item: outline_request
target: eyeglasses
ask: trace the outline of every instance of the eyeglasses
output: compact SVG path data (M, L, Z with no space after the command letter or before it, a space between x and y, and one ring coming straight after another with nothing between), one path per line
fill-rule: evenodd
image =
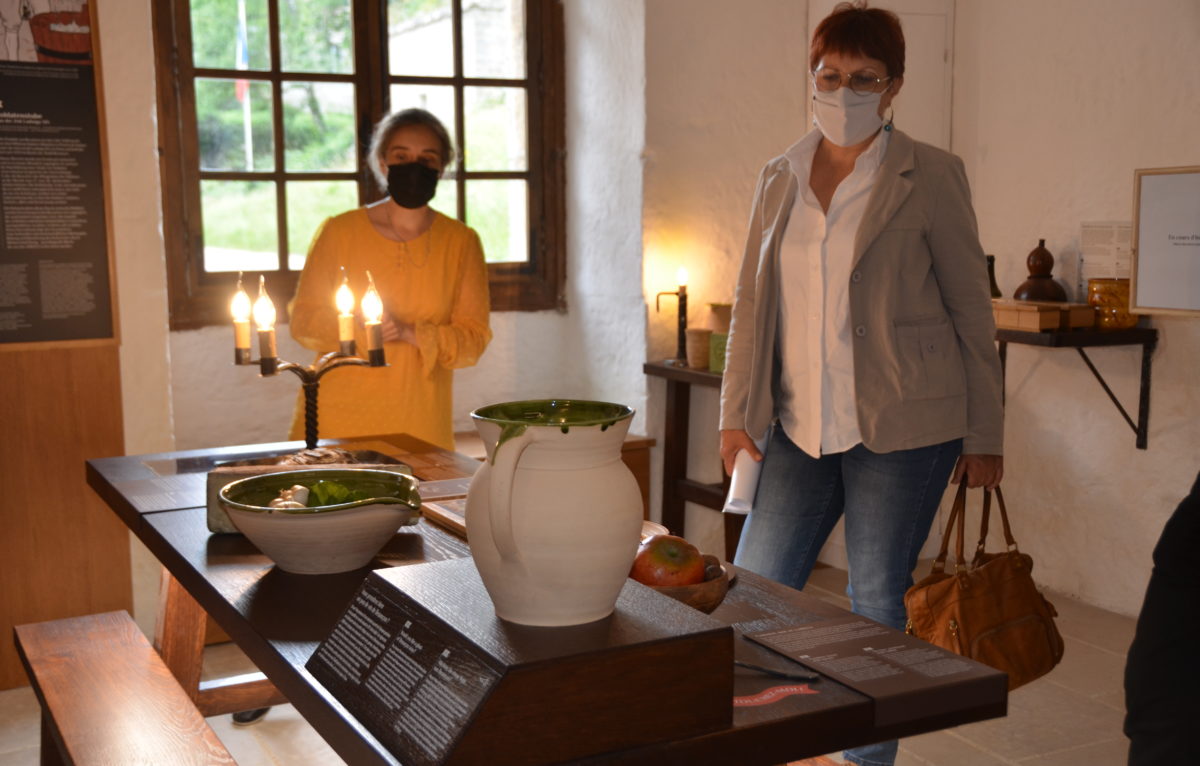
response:
M879 77L870 72L864 71L847 74L834 69L823 68L811 73L818 92L832 92L843 86L847 86L857 95L862 96L885 91L884 83L891 81L891 76Z

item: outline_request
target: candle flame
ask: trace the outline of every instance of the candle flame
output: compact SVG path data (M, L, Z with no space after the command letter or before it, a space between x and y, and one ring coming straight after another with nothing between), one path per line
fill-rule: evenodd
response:
M243 286L240 273L239 275L237 290L231 301L231 313L234 321L241 322L248 321L251 315L251 301Z
M676 279L679 286L686 286L688 279L688 273L685 267L680 266L677 271Z
M253 305L253 314L255 322L259 331L273 330L276 319L276 310L265 289L265 277L260 275L259 294Z
M367 270L368 283L368 287L362 298L361 305L364 322L373 324L381 322L383 313L383 308L382 301L376 289L371 274Z
M338 288L335 294L335 304L340 314L345 316L352 315L355 301L353 293L347 282L346 278Z

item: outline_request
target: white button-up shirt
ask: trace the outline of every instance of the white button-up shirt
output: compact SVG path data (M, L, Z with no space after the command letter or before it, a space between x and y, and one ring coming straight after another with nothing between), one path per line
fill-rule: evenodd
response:
M782 366L779 420L789 438L811 457L846 451L862 441L857 418L849 296L854 242L890 136L886 130L857 159L853 172L838 185L827 212L823 211L810 185L810 171L822 133L814 129L785 153L800 186L781 246L779 264L780 305L779 342Z

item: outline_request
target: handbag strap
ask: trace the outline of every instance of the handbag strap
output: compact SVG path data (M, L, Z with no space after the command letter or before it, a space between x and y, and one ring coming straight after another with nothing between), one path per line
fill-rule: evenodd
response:
M944 532L939 552L932 565L931 573L942 573L945 569L945 563L947 559L951 534L956 531L956 572L965 569L964 551L966 483L961 481L952 506L951 514Z
M1017 543L1012 533L1009 519L1001 490L998 485L995 490L998 505L1008 552L1019 552ZM991 502L991 490L985 489L983 507L980 528L980 535L975 554L975 561L983 555L988 532Z

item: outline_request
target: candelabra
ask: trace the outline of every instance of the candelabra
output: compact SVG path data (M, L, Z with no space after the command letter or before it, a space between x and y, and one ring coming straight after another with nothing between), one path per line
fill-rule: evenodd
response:
M377 363L370 359L347 355L340 350L323 355L311 365L302 365L273 357L259 359L260 373L263 377L273 376L280 371L289 371L295 374L301 379L305 402L305 442L308 449L316 448L318 441L318 404L319 384L321 377L332 370L348 366L366 366L375 367L386 366L386 362Z
M332 370L349 366L387 367L382 341L382 304L368 271L368 288L363 300L363 311L368 342L368 354L366 359L356 356L356 343L353 338L352 295L346 300L349 290L345 279L337 297L339 312L339 350L325 354L310 365L300 365L277 357L275 331L276 312L265 289L265 280L260 276L259 295L252 308L248 296L243 289L240 274L236 292L231 305L235 331L235 364L241 366L258 364L261 377L271 377L282 371L289 371L301 378L305 400L305 440L307 449L314 449L318 442L318 399L320 378ZM250 318L252 313L257 326L260 358L252 361L250 343Z

